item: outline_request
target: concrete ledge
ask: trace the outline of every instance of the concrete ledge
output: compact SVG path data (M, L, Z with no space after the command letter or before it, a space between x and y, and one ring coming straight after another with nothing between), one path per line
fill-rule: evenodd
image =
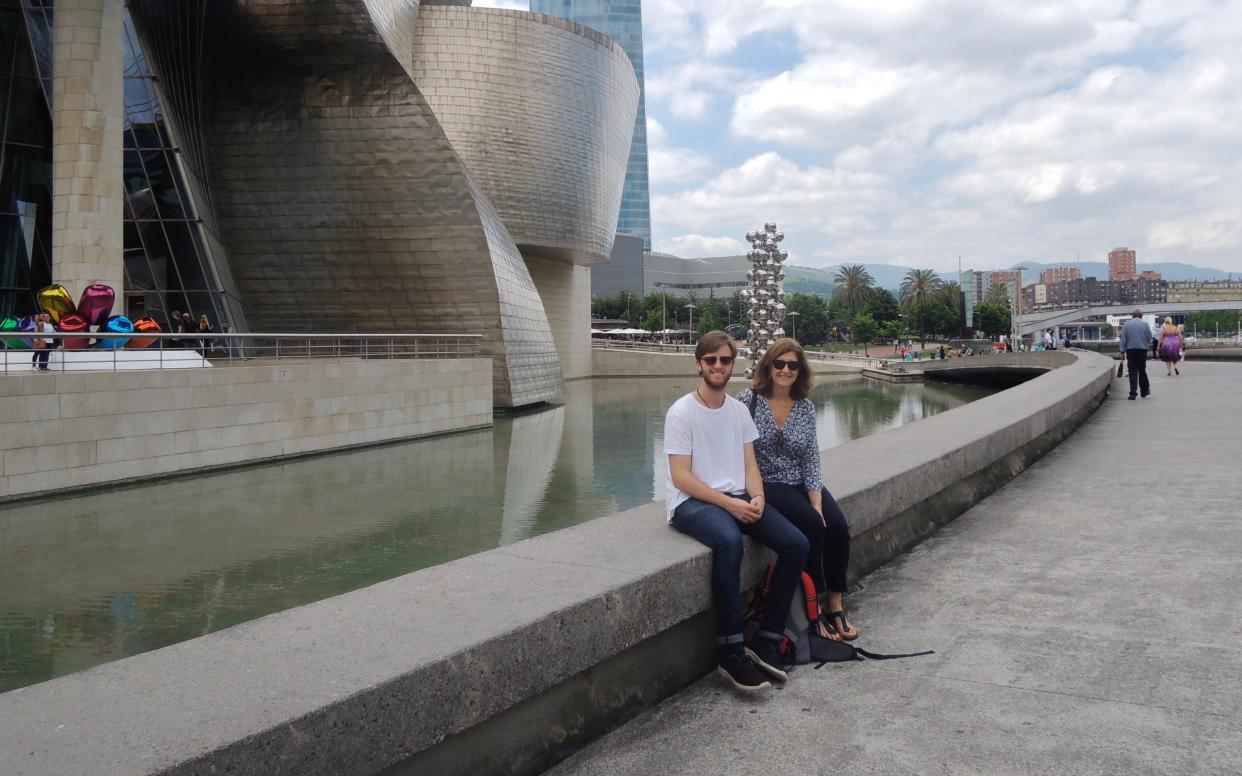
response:
M187 642L0 696L0 772L7 774L408 773L470 772L474 768L529 774L710 668L708 550L666 527L661 505L651 505L426 570ZM1079 352L1068 364L1020 386L932 418L825 451L824 473L851 520L861 567L875 566L982 497L1082 421L1108 390L1113 366L1108 358ZM766 559L751 551L746 574L753 580Z

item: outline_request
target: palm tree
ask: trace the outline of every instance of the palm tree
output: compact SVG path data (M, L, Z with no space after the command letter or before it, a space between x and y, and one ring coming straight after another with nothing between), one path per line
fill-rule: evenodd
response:
M856 313L858 305L867 302L874 290L874 279L862 264L840 266L834 277L834 282L837 286L833 295L834 300L846 306L851 311L851 318Z
M906 274L900 286L900 298L903 303L917 305L927 301L942 288L944 284L942 280L934 270L927 270L911 269Z
M940 294L944 284L942 280L934 270L927 270L911 269L906 274L899 288L902 303L914 310L920 333L920 339L925 340L925 328L924 313L927 303Z
M940 292L944 302L955 310L959 309L961 288L960 283L956 281L946 281L942 284Z

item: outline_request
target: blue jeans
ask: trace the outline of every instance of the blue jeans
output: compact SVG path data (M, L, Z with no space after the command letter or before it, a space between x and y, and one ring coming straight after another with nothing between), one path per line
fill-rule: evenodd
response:
M809 551L809 544L804 534L773 508L766 505L761 520L743 525L722 508L691 498L679 505L674 511L672 524L675 529L694 538L711 549L713 554L712 588L716 614L716 643L722 651L740 650L744 640L740 589L744 534L751 536L778 554L769 601L760 624L760 636L779 639L784 629L790 602L797 586ZM749 500L749 496L744 494L735 498Z

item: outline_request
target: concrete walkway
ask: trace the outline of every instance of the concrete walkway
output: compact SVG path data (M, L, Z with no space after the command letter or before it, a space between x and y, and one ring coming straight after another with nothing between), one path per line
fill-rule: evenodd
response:
M1242 364L1197 362L1186 366L1181 377L1165 377L1163 364L1151 364L1152 398L1127 402L1124 381L1115 381L1111 397L1083 427L1036 465L915 550L868 577L850 600L863 645L877 651L937 650L935 656L888 662L798 667L787 686L754 699L738 698L711 675L553 769L555 776L623 774L1242 774L1242 393Z

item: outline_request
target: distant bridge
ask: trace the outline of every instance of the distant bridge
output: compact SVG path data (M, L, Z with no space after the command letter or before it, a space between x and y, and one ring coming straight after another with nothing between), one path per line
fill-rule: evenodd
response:
M1127 315L1137 308L1148 314L1164 315L1176 313L1188 313L1229 309L1242 311L1242 299L1228 300L1185 302L1167 302L1142 304L1108 305L1071 309L1040 311L1025 314L1018 317L1020 332L1026 334L1063 325L1089 317L1108 315Z

